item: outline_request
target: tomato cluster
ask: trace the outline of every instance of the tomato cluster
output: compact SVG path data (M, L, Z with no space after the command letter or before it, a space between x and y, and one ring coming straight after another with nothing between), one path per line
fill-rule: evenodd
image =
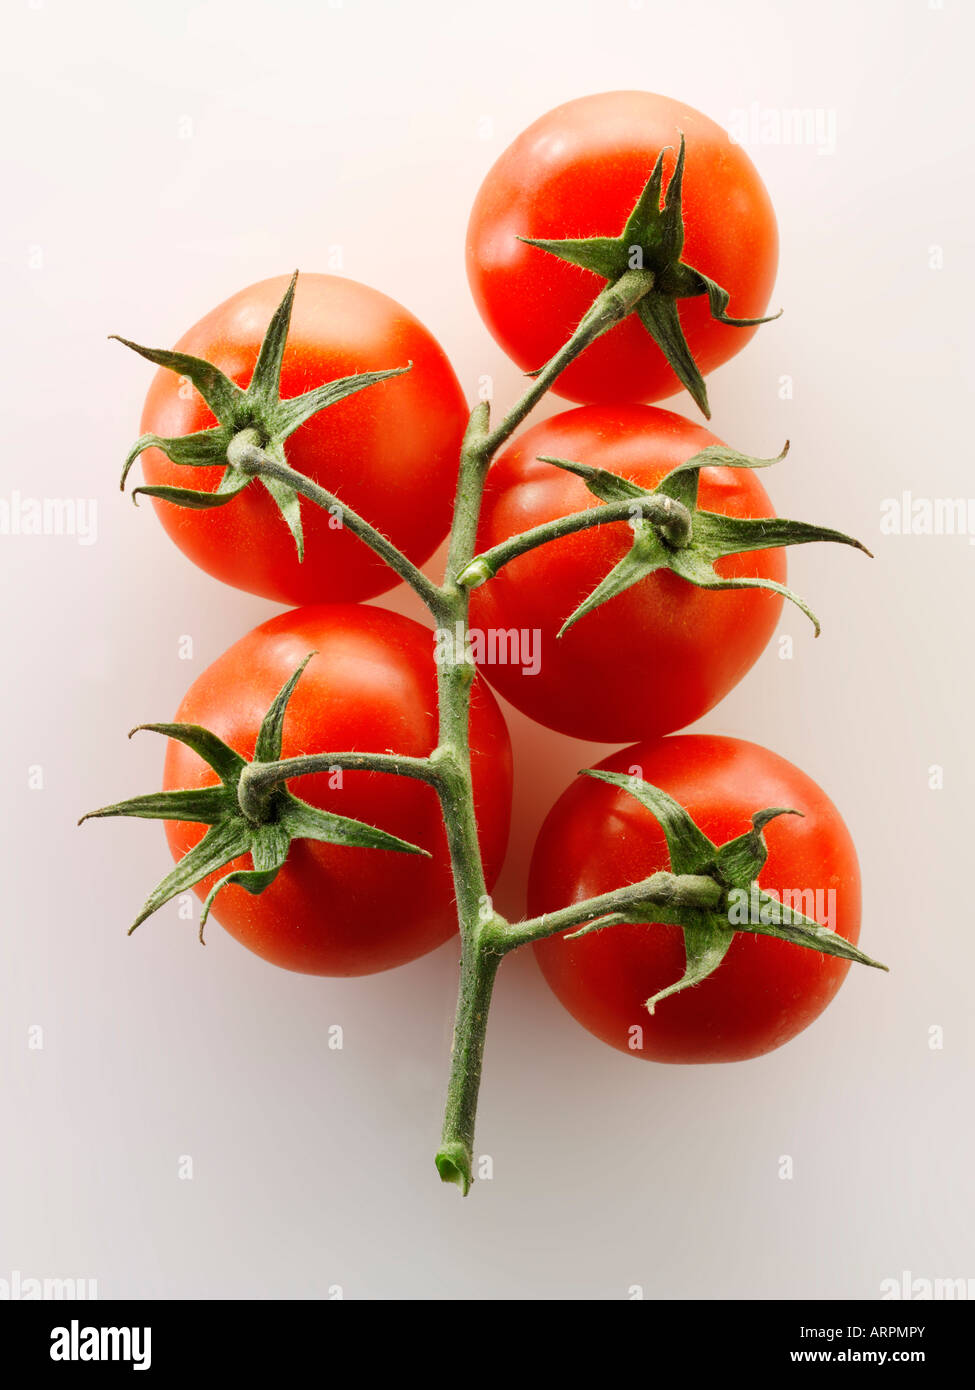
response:
M671 735L705 713L740 680L766 647L782 607L778 592L698 587L663 567L562 630L567 617L626 555L635 533L626 519L571 533L520 555L471 595L472 628L537 630L542 648L537 672L517 663L488 666L474 684L469 732L478 830L488 888L502 867L511 802L511 756L505 721L487 683L537 722L574 737L633 745L602 766L640 776L674 795L716 844L742 834L758 806L794 806L806 820L772 827L762 886L829 891L833 930L855 942L860 919L856 856L837 810L807 777L770 752L736 740ZM466 258L473 295L491 333L520 368L539 369L564 343L603 286L595 270L604 239L620 238L655 166L670 179L653 253L672 257L652 264L659 322L672 324L703 376L742 348L767 305L777 266L777 226L767 193L747 154L701 113L663 97L624 92L584 98L551 111L518 137L485 178L470 219ZM270 488L247 486L220 508L156 499L160 520L177 544L210 575L296 608L254 629L208 668L183 699L178 722L210 729L239 754L253 758L267 709L298 663L315 651L287 709L281 757L334 748L425 757L437 743L437 685L432 634L418 624L363 602L391 587L397 576L332 513L304 506L303 559L280 513L287 504ZM467 406L443 349L408 311L371 288L332 275L301 276L279 371L282 402L336 378L412 365L304 421L287 443L288 464L360 514L419 566L446 536ZM279 875L259 897L233 881L217 897L214 913L235 938L267 960L293 970L342 976L380 970L417 958L455 931L454 884L436 793L428 784L370 770L304 777L300 793L311 806L388 830L427 851L427 858L306 841L294 842ZM721 970L648 1017L641 1003L683 969L683 942L677 926L633 923L568 941L557 935L535 946L544 975L565 1007L599 1038L635 1056L681 1062L748 1058L783 1043L811 1021L836 991L848 964L762 936L738 935ZM588 347L560 377L554 389L579 405L516 436L489 470L476 547L483 553L530 529L596 505L582 477L546 459L570 460L652 491L673 468L720 440L700 425L652 405L685 381L635 312ZM541 828L531 872L529 911L549 912L668 867L665 837L648 810L618 788L586 779L567 790ZM176 351L211 363L241 389L253 379L266 329L288 281L257 283L213 310L185 335ZM164 365L149 390L142 427L153 439L207 434L220 419L200 393ZM696 504L717 518L772 518L768 494L748 468L703 467ZM717 576L783 584L785 552L772 547L717 559ZM172 741L166 763L166 790L211 788L218 776L193 746ZM144 448L149 489L181 487L187 469L157 445ZM203 840L202 824L176 820L168 834L177 861ZM202 495L222 487L222 469L201 465L195 479ZM196 888L206 898L220 875L210 872Z

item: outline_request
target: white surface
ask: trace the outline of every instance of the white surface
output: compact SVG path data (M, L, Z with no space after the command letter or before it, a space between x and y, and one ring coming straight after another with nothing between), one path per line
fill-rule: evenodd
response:
M5 5L0 94L5 110L3 494L98 498L98 542L2 536L4 901L0 974L0 1274L97 1278L100 1296L319 1296L492 1298L669 1296L877 1297L883 1278L975 1276L971 1173L971 653L972 549L967 537L881 536L881 501L906 489L929 498L975 494L964 394L971 382L971 7L954 0L826 0L822 3L449 3L94 3ZM819 642L794 610L782 618L796 655L782 662L775 647L701 727L766 742L818 778L843 810L859 847L865 883L864 947L892 964L890 976L854 969L829 1013L786 1049L742 1067L665 1068L628 1059L593 1040L560 1009L526 954L504 966L489 1041L478 1140L496 1168L465 1203L433 1173L456 971L453 946L400 972L351 982L299 978L262 964L212 926L205 952L173 906L126 939L132 913L169 862L160 827L120 822L73 828L80 811L155 784L163 747L123 735L138 720L170 718L185 687L232 640L275 610L206 578L116 489L119 463L136 430L149 370L105 334L164 344L240 285L295 267L342 269L407 303L442 340L472 398L481 372L494 375L498 404L511 400L519 379L478 321L463 276L463 238L469 204L490 162L528 121L572 95L627 86L667 91L727 123L739 108L810 108L836 120L835 149L765 144L750 148L778 208L783 254L775 299L788 313L709 381L716 431L741 449L766 454L791 437L793 456L766 480L779 511L851 530L877 551L875 562L826 546L795 553L790 574L825 623ZM555 795L596 752L510 717L521 760L516 824L501 905L516 911L533 832ZM344 1025L345 1051L327 1050L327 1025ZM930 765L944 767L944 790L929 790ZM44 790L27 789L33 764L43 765ZM28 1049L30 1026L44 1027L44 1049ZM180 1155L193 1156L193 1180L178 1179ZM182 634L193 636L194 660L177 656ZM930 1026L944 1027L944 1049L929 1048Z

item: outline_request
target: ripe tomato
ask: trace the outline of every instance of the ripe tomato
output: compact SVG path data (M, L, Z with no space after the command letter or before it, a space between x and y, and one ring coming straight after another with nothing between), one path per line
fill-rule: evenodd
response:
M795 1036L822 1012L844 980L850 962L762 935L738 932L717 970L696 986L661 1001L652 1017L644 1006L646 999L684 974L683 936L678 926L635 924L608 928L569 942L558 936L534 944L538 962L557 997L577 1020L608 1044L647 1060L688 1063L744 1060L775 1049ZM718 736L684 735L621 749L598 767L639 776L674 796L711 840L719 845L749 830L751 813L768 806L791 807L805 817L782 816L764 827L769 857L758 878L762 888L812 894L794 905L855 944L860 926L860 879L855 849L839 812L815 782L783 758L753 743ZM537 915L638 880L670 866L664 835L653 815L625 790L583 776L556 803L539 833L530 874L529 912Z
M515 559L472 594L470 625L486 630L523 629L540 631L540 667L534 676L515 664L486 666L483 671L498 691L521 711L548 727L584 739L618 743L668 733L703 715L740 680L765 648L780 614L782 597L762 590L704 591L668 571L658 571L578 620L562 637L556 636L565 620L629 550L634 535L627 522L613 522L550 542ZM637 405L585 407L567 411L538 424L517 438L498 459L488 476L477 546L482 552L515 534L565 515L600 505L578 476L538 460L538 454L559 457L614 471L642 486L654 487L669 470L718 440L708 431L660 408ZM772 505L756 474L746 469L707 467L700 474L699 504L705 510L743 517L773 516ZM716 566L721 575L759 577L785 582L785 552L775 549L722 558Z
M565 239L620 235L663 147L672 147L664 163L664 187L673 171L681 130L686 140L683 204L686 239L682 260L730 292L729 314L741 318L759 317L767 307L776 274L778 250L776 221L768 194L747 153L707 116L673 99L645 92L618 91L575 99L541 116L504 151L487 175L473 206L467 237L468 276L477 307L497 343L524 370L541 367L569 337L605 282L597 276L517 238ZM553 389L575 402L657 401L681 389L673 370L633 314L594 343L561 376ZM741 350L756 330L725 325L711 319L706 296L679 300L680 320L691 352L704 376Z
M330 491L386 535L418 565L428 559L447 532L461 440L468 415L463 393L445 354L426 328L402 306L374 289L351 280L323 274L301 274L298 283L281 376L281 397L295 397L334 378L414 364L409 372L368 387L328 407L302 425L285 443L287 462ZM305 560L299 562L294 540L269 493L257 482L222 508L194 512L161 500L153 503L172 540L203 570L237 587L287 604L369 598L391 588L399 580L366 545L309 501L300 502L305 536ZM288 285L288 277L274 277L244 289L207 314L177 343L177 350L211 361L240 386L249 384L263 334ZM160 369L149 388L141 429L167 438L210 428L215 420L199 394L172 371ZM148 484L215 490L222 470L176 466L157 448L142 455Z
M308 974L363 975L411 961L445 941L455 930L454 899L447 846L435 790L416 780L383 773L346 771L295 778L290 789L309 804L380 827L432 852L432 857L295 840L275 881L258 897L233 884L217 894L212 912L237 940L271 963ZM309 651L317 651L298 682L284 718L282 758L318 751L391 751L414 756L429 754L437 740L433 633L410 619L372 606L330 605L288 611L254 629L221 655L188 690L175 720L207 726L244 756L252 757L261 720L279 690ZM473 688L471 721L472 769L482 849L489 886L499 873L507 840L511 795L511 757L507 729L492 693L478 680ZM217 775L187 746L170 740L165 767L165 790L213 785ZM180 858L201 839L204 825L168 822L166 831L174 858ZM202 897L232 868L249 868L246 857L200 882L195 891Z

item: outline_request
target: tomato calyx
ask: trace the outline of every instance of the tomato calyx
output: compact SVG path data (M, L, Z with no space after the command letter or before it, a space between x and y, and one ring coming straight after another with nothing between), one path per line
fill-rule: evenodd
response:
M539 456L539 460L580 476L591 493L605 506L563 517L512 537L473 559L457 580L470 589L488 581L509 561L540 545L612 521L628 521L635 535L629 552L565 620L557 636L562 637L579 619L659 570L667 569L698 588L717 590L759 588L779 593L800 608L811 620L817 637L821 631L818 619L805 601L782 583L758 577L726 577L715 572L715 561L729 555L820 541L843 543L870 555L863 543L837 530L782 518L740 518L704 511L697 504L701 468L711 466L756 469L779 463L788 453L788 442L780 455L769 460L748 456L722 445L710 445L670 471L654 489L646 489L609 470L550 456Z
M632 307L648 333L660 349L683 387L688 391L707 419L711 415L706 386L685 338L677 307L677 300L707 295L711 317L731 327L752 327L777 319L781 313L758 318L736 318L727 313L731 293L681 259L684 246L682 190L686 143L681 132L676 166L663 196L663 149L658 155L652 172L619 236L559 240L519 237L522 241L597 275L613 286L634 270L651 271L652 283Z
M289 792L279 778L273 777L260 796L246 801L240 792L248 767L279 766L284 722L289 700L313 653L309 654L281 689L262 720L252 761L247 760L210 730L193 724L157 723L141 725L131 731L148 730L182 742L198 754L219 777L218 785L146 794L90 812L78 822L113 815L207 824L207 832L151 893L129 930L129 934L166 902L245 855L250 855L252 867L232 870L217 881L205 898L199 924L200 942L215 896L232 883L257 896L271 885L285 862L293 839L308 839L330 844L429 855L429 851L371 825L318 809Z
M299 559L303 559L304 541L298 490L289 482L240 467L243 450L262 449L269 459L285 465L284 443L299 427L323 409L367 387L410 370L410 365L332 380L297 397L280 398L281 367L291 319L298 274L296 270L270 322L261 345L249 387L239 387L211 362L180 352L148 348L113 334L114 338L156 365L188 378L216 418L216 426L184 436L167 438L151 433L140 436L125 458L120 485L123 490L131 467L140 454L152 446L161 449L173 463L195 467L221 467L225 470L215 490L143 485L132 490L133 502L142 494L196 511L227 505L258 477L273 499L294 539Z
M645 1002L651 1016L661 1001L702 981L719 967L737 931L771 936L792 944L887 971L886 966L868 956L850 941L758 886L758 875L766 863L768 851L763 832L769 822L784 815L802 815L792 808L772 807L754 813L750 830L720 846L714 844L695 823L688 811L666 792L637 777L588 768L583 774L625 790L652 814L664 831L673 875L714 879L722 891L718 907L660 905L660 893L649 903L631 902L616 912L592 921L571 934L568 939L623 923L670 923L683 929L686 962L684 975Z

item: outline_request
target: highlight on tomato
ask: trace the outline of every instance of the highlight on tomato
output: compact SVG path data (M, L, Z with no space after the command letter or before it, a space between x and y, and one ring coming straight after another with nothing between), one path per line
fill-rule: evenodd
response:
M681 927L660 922L618 924L568 940L564 934L536 942L533 948L546 980L564 1007L595 1036L627 1054L646 1060L681 1063L738 1061L756 1057L782 1046L814 1021L834 997L849 970L849 960L747 930L756 895L745 895L727 920L743 922L713 973L682 992L660 999L651 1015L645 1004L682 978L687 955ZM672 796L716 847L748 832L757 807L786 808L800 815L780 815L763 826L769 856L758 874L758 885L855 945L860 929L861 895L858 861L850 834L835 805L815 782L786 759L752 742L711 735L681 735L627 747L598 764L598 770L642 779ZM556 802L540 830L531 865L527 904L532 915L548 912L670 868L668 847L660 821L623 786L581 776Z

